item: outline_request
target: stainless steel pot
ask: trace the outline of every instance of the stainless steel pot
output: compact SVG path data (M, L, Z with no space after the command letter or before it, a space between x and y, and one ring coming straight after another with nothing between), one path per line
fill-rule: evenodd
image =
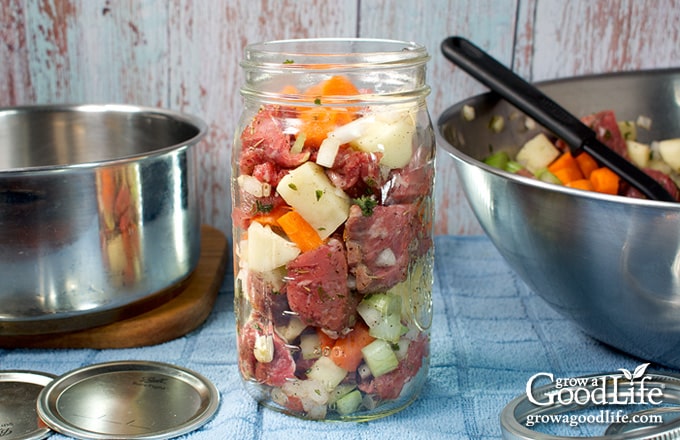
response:
M189 276L197 264L200 252L200 223L196 192L194 147L206 133L206 125L194 117L162 109L113 105L82 105L78 106L34 106L0 109L0 335L39 334L78 330L104 324L147 310L172 294L174 288Z
M636 356L680 368L680 204L613 196L567 188L512 174L488 166L481 161L492 150L506 149L513 156L523 143L544 128L527 129L526 118L515 108L494 94L487 93L456 104L441 115L438 124L442 147L452 155L463 189L478 220L498 250L524 281L551 306L572 320L593 337ZM638 128L638 136L642 142L680 137L680 68L573 78L539 84L539 88L574 114L581 115L613 108L619 120L636 121L639 115L651 118L650 129ZM505 119L505 128L500 132L489 129L490 118L500 116ZM464 106L474 107L476 116L471 122L462 115Z

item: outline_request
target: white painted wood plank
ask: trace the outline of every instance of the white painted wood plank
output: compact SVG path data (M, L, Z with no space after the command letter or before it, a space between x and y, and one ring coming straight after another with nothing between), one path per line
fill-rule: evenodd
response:
M532 78L536 81L584 74L652 68L680 66L680 0L600 0L580 1L542 0L537 4L535 30L533 38L534 56L532 63Z
M345 36L353 36L356 28L357 4L355 0L344 0L332 2L300 1L253 1L249 2L213 0L175 0L170 3L170 19L167 30L170 40L169 94L171 107L197 115L209 123L209 134L200 146L198 186L201 193L201 211L203 221L229 233L231 228L230 167L231 149L242 107L239 91L244 79L239 63L247 44L262 41L295 38Z
M28 51L25 32L26 22L26 13L21 0L3 0L0 7L0 61L0 105L6 106L24 102L33 102L35 97L29 73L28 59L26 55Z
M25 54L29 69L28 74L35 102L40 103L75 102L121 102L133 104L162 106L166 104L167 94L166 73L168 69L167 63L166 16L167 8L163 0L154 0L141 3L133 0L119 1L106 7L99 2L82 0L71 2L61 1L27 2L24 9L26 50Z
M486 89L444 59L439 50L440 42L449 35L464 35L528 79L539 80L589 73L680 65L680 0L426 0L419 2L388 0L295 1L239 0L105 0L46 0L42 1L0 0L0 106L53 102L120 102L167 107L197 115L207 121L211 131L200 148L200 172L201 209L204 221L229 233L229 156L241 104L238 90L243 78L238 63L248 42L272 39L337 36L358 36L415 40L425 45L433 57L428 66L428 80L433 90L428 102L433 119L455 102ZM438 154L437 207L436 233L475 234L482 233L460 190L450 156Z
M433 0L418 2L403 2L395 0L378 1L362 2L359 32L362 37L390 38L416 41L426 46L432 58L428 65L428 81L433 89L428 104L434 125L439 116L446 108L463 99L486 90L481 84L446 60L441 53L440 46L445 37L459 35L469 39L486 50L506 64L512 62L517 2L513 0L482 0L478 1L456 0ZM453 159L440 148L437 155L436 208L435 234L481 234L482 230L467 203L455 172Z

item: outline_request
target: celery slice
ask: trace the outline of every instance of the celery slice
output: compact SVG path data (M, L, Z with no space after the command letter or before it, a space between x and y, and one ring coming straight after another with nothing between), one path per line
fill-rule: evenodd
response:
M357 311L367 325L372 328L380 323L387 316L392 315L396 315L400 316L401 312L401 296L387 293L382 293L378 294L372 294L368 295L361 301L357 307Z
M335 404L336 410L338 414L342 415L346 415L352 413L357 410L360 405L362 401L362 395L360 391L355 389L337 400Z
M488 165L499 169L504 170L510 160L508 153L504 151L500 151L492 154L484 159L484 163Z
M551 172L546 168L537 171L536 176L539 180L549 183L557 184L558 185L562 185L562 182Z
M355 384L345 383L341 383L333 390L329 394L328 403L329 405L333 404L346 395L353 391L357 388Z
M401 295L385 293L367 295L357 307L357 311L369 328L369 334L374 337L386 340L392 342L397 342L402 332L401 318L402 300Z
M511 160L507 162L505 167L504 170L511 173L516 173L524 168L521 164L515 161Z
M390 342L398 342L399 339L402 333L402 327L400 316L400 314L392 314L384 317L373 326L369 328L369 334L374 337L386 340Z
M384 315L382 316L401 312L401 296L385 293L368 294L360 303L374 309Z
M380 339L376 339L362 349L362 355L371 372L374 377L378 377L394 370L398 367L398 360L390 345L387 341Z

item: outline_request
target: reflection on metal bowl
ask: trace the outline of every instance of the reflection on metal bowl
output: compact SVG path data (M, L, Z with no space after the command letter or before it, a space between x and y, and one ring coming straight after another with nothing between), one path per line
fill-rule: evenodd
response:
M113 105L83 105L79 106L32 106L0 109L0 280L0 335L39 334L78 330L112 322L123 316L142 312L160 301L191 274L198 261L200 250L200 224L196 192L194 147L206 133L206 125L195 117L162 109Z
M461 184L472 209L484 230L509 264L534 291L565 316L569 317L593 337L636 356L680 368L680 204L603 195L550 184L493 169L482 162L490 149L506 149L512 154L539 129L527 130L525 117L516 109L489 92L457 104L441 115L438 126L442 147L453 157ZM638 137L645 142L680 137L680 69L671 69L571 78L539 84L539 88L573 113L581 115L608 109L614 110L619 120L636 120L640 115L652 118L651 129L638 129ZM499 134L488 129L491 116L503 116L507 124ZM474 107L477 116L469 122L461 115L464 104Z

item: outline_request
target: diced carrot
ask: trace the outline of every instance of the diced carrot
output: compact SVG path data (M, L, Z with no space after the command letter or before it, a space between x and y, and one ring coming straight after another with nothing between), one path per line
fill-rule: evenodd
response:
M300 112L301 125L300 130L305 136L305 146L314 148L318 148L322 142L328 135L333 130L352 121L354 117L352 112L345 108L335 108L319 106L307 108Z
M592 172L589 179L595 191L608 194L618 194L620 179L618 175L608 168L604 167L600 167Z
M599 165L592 156L587 153L583 152L575 157L575 159L582 173L584 178L589 178L593 170L599 168Z
M584 177L578 167L565 167L551 172L564 184L567 184L573 181L584 179Z
M552 172L553 174L558 170L566 168L578 168L578 165L575 159L568 150L567 152L563 153L559 156L552 162L548 166L548 170Z
M347 77L339 75L335 75L324 81L308 88L304 93L313 100L314 105L306 108L299 108L301 123L300 131L305 134L305 146L309 147L318 148L323 140L327 137L328 133L340 126L344 125L353 120L357 109L349 107L324 107L323 104L333 103L332 97L339 96L349 96L360 95L359 91Z
M322 98L326 96L350 96L359 94L359 90L354 85L346 76L338 75L334 75L328 79L307 89L305 93L307 96Z
M584 177L581 172L578 163L568 150L547 166L549 171L559 178L562 183L565 184L573 180L581 179Z
M591 191L593 191L593 186L590 180L586 179L577 179L565 184L565 186L567 186L573 188Z
M275 207L271 210L267 212L263 212L254 216L252 220L257 222L265 226L274 226L279 227L278 219L283 215L290 212L291 208L287 205L283 204Z
M280 94L289 95L295 95L300 94L300 91L295 86L291 85L286 85L281 89Z
M277 222L289 238L304 252L314 249L323 244L323 242L318 233L298 212L291 210L277 219Z
M321 354L324 356L329 356L332 348L336 342L336 339L331 338L331 337L321 330L317 328L317 334L319 338L320 344Z
M332 347L330 357L336 365L348 371L355 371L360 364L363 358L361 349L375 340L375 338L370 336L368 327L362 322L358 322L352 331L342 338L338 339Z

